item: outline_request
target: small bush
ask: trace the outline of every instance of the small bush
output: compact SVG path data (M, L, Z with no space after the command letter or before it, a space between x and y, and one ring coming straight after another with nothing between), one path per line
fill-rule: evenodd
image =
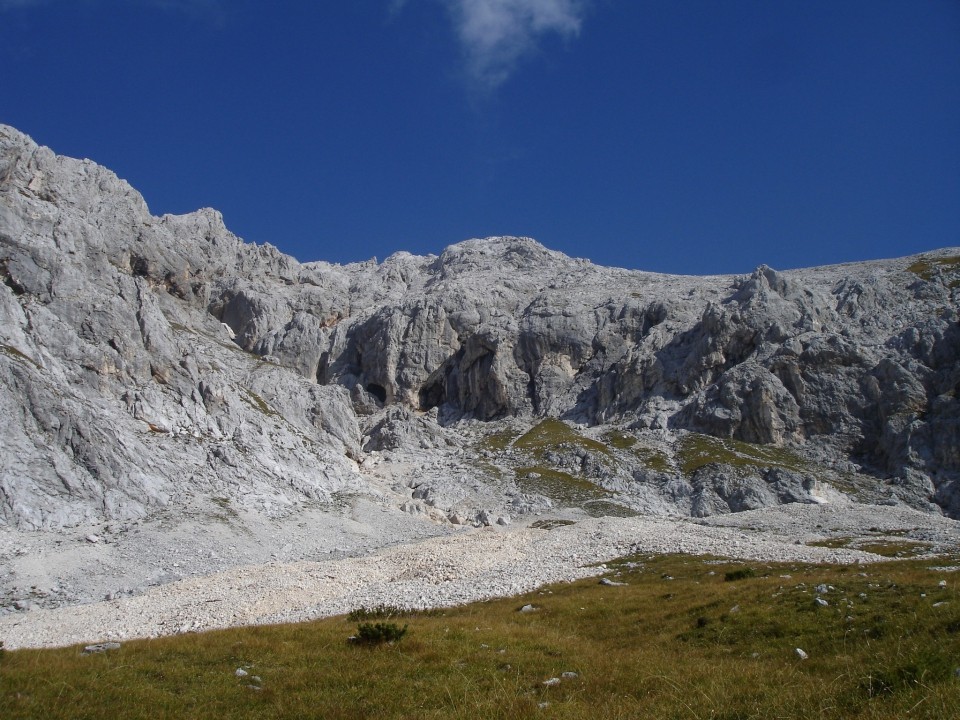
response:
M348 614L347 619L350 622L359 622L373 620L388 619L396 617L400 617L411 614L411 611L397 606L382 604L372 608L359 607L353 610Z
M724 577L725 581L731 582L754 577L755 573L753 569L748 567L726 572Z
M407 633L408 626L399 627L396 623L384 623L359 623L356 636L355 635L352 641L361 644L365 644L372 645L397 642Z

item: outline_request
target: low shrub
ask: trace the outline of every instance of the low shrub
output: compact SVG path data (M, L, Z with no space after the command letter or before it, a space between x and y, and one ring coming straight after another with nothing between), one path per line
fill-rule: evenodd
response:
M376 623L359 623L357 632L352 641L359 644L375 645L380 644L397 642L405 636L408 629L407 625L400 627L395 623L387 623L380 622Z
M397 606L382 604L371 608L360 607L353 610L348 614L347 619L350 622L359 622L372 620L389 619L395 617L400 617L411 614L411 611L405 609Z
M754 577L755 573L753 569L748 567L738 569L726 572L723 578L728 582L741 580Z

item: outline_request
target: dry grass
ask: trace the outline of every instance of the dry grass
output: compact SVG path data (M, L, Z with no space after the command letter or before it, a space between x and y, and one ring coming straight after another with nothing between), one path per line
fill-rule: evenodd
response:
M928 561L910 560L860 567L749 564L754 576L727 583L724 575L746 567L742 563L674 556L633 558L621 564L616 580L630 584L622 587L601 586L595 579L555 586L517 598L479 603L409 620L409 635L397 644L362 648L345 641L356 627L341 617L308 624L240 629L124 643L121 650L81 657L79 648L8 652L0 660L0 718L515 718L948 718L960 707L960 601L953 576L927 569ZM822 594L829 606L816 605L817 586L824 583L833 588ZM566 672L578 674L551 687L541 683ZM527 602L539 607L534 613L517 612ZM810 655L803 661L794 652L798 646ZM235 669L244 668L250 675L236 678Z

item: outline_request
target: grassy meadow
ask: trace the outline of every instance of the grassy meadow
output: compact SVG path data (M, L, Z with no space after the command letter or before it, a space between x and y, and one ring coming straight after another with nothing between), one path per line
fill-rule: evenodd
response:
M394 644L360 645L346 641L358 629L358 618L337 617L305 624L247 628L126 642L117 650L82 656L81 648L8 651L0 658L0 719L103 718L712 718L716 719L777 718L955 718L960 714L960 574L930 567L955 563L957 558L913 558L860 566L747 563L686 556L639 556L608 564L607 578L626 585L604 585L593 579L547 587L523 596L428 612L382 617L370 611L360 618L409 626L406 635Z

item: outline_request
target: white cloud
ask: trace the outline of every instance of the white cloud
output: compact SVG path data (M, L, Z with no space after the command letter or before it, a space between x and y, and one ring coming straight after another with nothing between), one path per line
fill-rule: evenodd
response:
M447 8L453 21L461 46L470 78L483 89L494 89L509 77L523 57L535 49L540 36L554 34L566 38L576 37L579 33L587 0L440 0ZM410 0L391 0L391 12L398 12Z

